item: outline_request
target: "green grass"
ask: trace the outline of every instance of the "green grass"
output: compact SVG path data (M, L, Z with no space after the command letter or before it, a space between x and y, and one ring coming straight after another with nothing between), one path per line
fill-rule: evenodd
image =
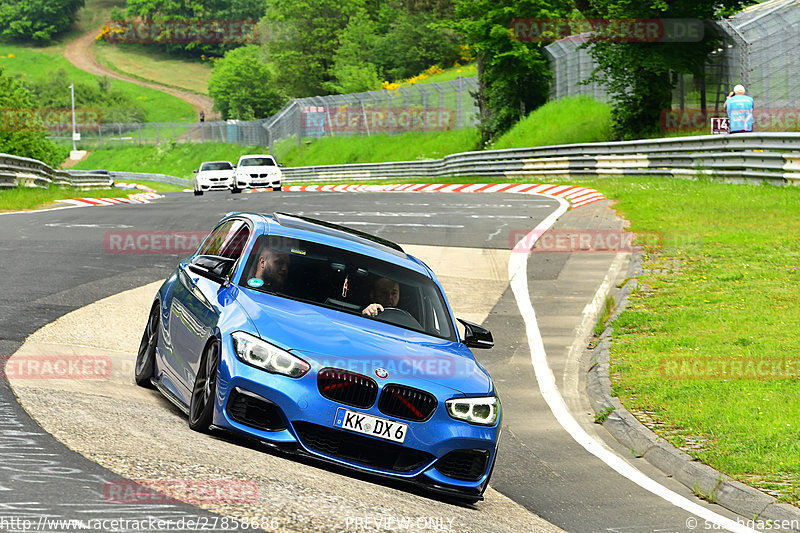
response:
M600 103L588 97L570 97L549 102L532 112L501 137L489 148L497 149L542 146L564 144L608 141L612 139L610 109L609 105Z
M477 64L473 62L468 64L456 67L451 67L446 69L441 73L428 76L425 78L417 80L415 84L423 84L437 82L437 83L449 81L457 79L459 77L472 77L477 75ZM399 85L406 86L410 84L406 82L401 82Z
M76 165L73 169L97 169L149 173L160 173L188 179L192 177L192 171L198 168L203 161L218 160L229 160L235 164L240 155L251 153L266 153L266 147L245 147L234 144L219 144L207 143L188 144L164 143L156 146L136 146L101 149L91 152L87 158Z
M302 147L298 147L296 136L275 145L275 155L278 161L288 166L306 166L315 165L417 160L441 158L448 154L474 150L479 142L479 136L476 129L466 129L432 133L410 133L399 135L379 135L351 137L333 137L305 139Z
M187 185L175 185L173 184L160 182L143 180L138 180L134 181L124 181L127 183L134 183L143 185L151 188L160 193L167 192L180 192L187 188L191 188L191 182L187 181ZM128 193L132 193L145 192L139 190L132 190ZM120 182L124 180L116 180Z
M90 198L109 197L113 198L126 197L130 194L143 191L125 191L118 189L84 190L52 186L45 189L21 187L0 189L0 212L38 209L50 206L57 200L86 197Z
M6 43L0 43L0 65L8 75L16 76L24 80L39 80L49 78L62 69L70 83L77 82L95 84L96 76L77 69L62 56L60 47L52 47L45 49ZM147 121L158 122L167 122L196 121L196 116L191 105L175 97L156 90L117 80L111 80L111 87L127 94L133 99L139 101L148 111Z
M104 66L122 74L143 80L202 94L207 94L207 88L212 69L211 64L179 58L156 50L149 49L144 45L116 45L100 42L95 48L95 57Z
M658 432L705 463L737 479L768 490L797 505L800 498L800 372L798 332L800 328L800 291L800 218L788 214L800 212L800 189L791 187L736 185L699 181L646 178L586 182L620 202L614 208L632 222L632 231L658 235L662 247L649 249L638 289L616 323L612 351L612 375L615 390L627 408L646 413L661 425ZM744 370L722 373L722 363L740 362ZM784 376L772 370L773 363L787 370ZM754 372L748 375L747 362L755 363ZM770 364L758 370L757 362L763 360Z

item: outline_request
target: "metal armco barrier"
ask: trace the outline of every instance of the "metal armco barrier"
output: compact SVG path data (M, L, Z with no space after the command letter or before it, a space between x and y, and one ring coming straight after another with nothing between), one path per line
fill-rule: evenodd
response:
M450 155L438 160L283 168L286 181L362 181L376 179L437 178L476 176L491 177L572 177L653 175L658 176L692 177L705 176L736 182L769 182L777 185L800 184L800 133L753 133L741 134L687 137L617 142L562 145L531 148L468 152Z
M0 153L0 188L27 187L45 188L50 184L75 187L80 189L101 188L106 188L110 186L109 176L105 176L87 173L83 174L73 174L66 171L56 170L38 160Z

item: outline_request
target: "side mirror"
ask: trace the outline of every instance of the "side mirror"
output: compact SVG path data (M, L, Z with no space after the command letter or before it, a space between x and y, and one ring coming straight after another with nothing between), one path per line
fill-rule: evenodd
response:
M285 165L282 163L278 163L277 165L278 167L282 167Z
M236 261L235 259L212 255L199 255L192 259L192 261L188 264L188 268L199 275L222 285L228 284L228 280L227 276Z
M465 333L463 341L463 344L471 348L486 349L494 347L493 336L489 330L471 322L459 318L458 321L465 326Z

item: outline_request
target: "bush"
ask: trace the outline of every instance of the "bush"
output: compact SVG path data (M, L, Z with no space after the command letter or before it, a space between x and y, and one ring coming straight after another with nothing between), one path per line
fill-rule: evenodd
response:
M14 111L23 111L32 109L30 93L20 83L4 74L2 67L0 67L0 105L2 124L0 131L0 153L7 153L13 155L37 159L51 166L56 167L67 157L68 148L58 146L48 139L44 126L40 119L31 118L21 122L17 120Z
M254 44L228 51L223 58L215 63L208 86L209 95L214 98L214 109L220 111L223 119L236 119L249 120L267 117L279 111L286 99L272 84L272 76L268 66L263 60L263 55L259 47Z
M58 35L69 29L75 21L77 13L84 5L84 0L0 0L0 28L3 28L0 34L3 38L23 41L48 42Z
M107 123L119 122L126 123L147 121L147 112L143 105L121 91L112 89L109 78L105 76L96 79L96 84L74 83L75 99L75 107L94 110L99 113L101 121ZM34 99L40 108L54 108L69 109L71 105L71 95L69 77L64 70L59 70L54 76L26 84Z

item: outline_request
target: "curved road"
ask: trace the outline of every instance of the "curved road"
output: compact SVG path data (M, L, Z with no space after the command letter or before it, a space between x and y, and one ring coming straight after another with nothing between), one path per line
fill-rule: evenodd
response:
M98 27L79 36L66 44L63 54L68 61L78 68L91 74L108 77L132 83L137 85L154 89L174 96L192 105L198 115L200 111L204 111L208 121L219 117L217 113L212 111L214 101L210 97L171 87L166 86L153 82L144 81L119 73L107 68L99 63L94 56L93 49L95 42L95 38L100 32L102 28Z
M107 296L163 279L174 267L177 257L164 255L109 254L104 248L105 233L116 230L207 230L226 212L238 210L295 212L349 225L406 244L508 250L509 239L534 227L558 206L551 198L505 194L409 194L283 193L247 195L209 194L200 199L178 192L152 204L58 210L2 216L0 230L3 303L0 312L0 354L14 354L28 335L62 315ZM507 282L499 290L484 323L495 333L496 348L475 354L494 376L505 407L504 430L492 486L525 508L568 531L691 531L693 516L622 477L576 443L550 411L537 386L523 320ZM0 388L0 490L0 516L118 516L122 508L105 504L99 482L121 478L50 439L21 409L3 379ZM551 366L572 414L586 431L624 458L630 454L593 423L588 403L579 392L582 372L573 350L577 324L618 254L531 253L527 272L530 294ZM613 228L620 225L605 202L568 212L556 224L556 231L568 232ZM145 514L179 516L208 513L186 505L127 509L131 516ZM665 477L643 460L628 458L639 470L680 495L693 497L685 487ZM331 471L332 496L356 475ZM475 507L486 516L505 505L493 496ZM153 420L165 423L172 413L165 404L153 405ZM731 519L735 516L713 504L701 504ZM356 499L337 502L345 508L358 503ZM127 476L136 478L135 460ZM69 416L69 406L60 403L64 416ZM470 295L469 283L457 290ZM115 453L111 441L106 453ZM150 429L158 437L158 424Z

